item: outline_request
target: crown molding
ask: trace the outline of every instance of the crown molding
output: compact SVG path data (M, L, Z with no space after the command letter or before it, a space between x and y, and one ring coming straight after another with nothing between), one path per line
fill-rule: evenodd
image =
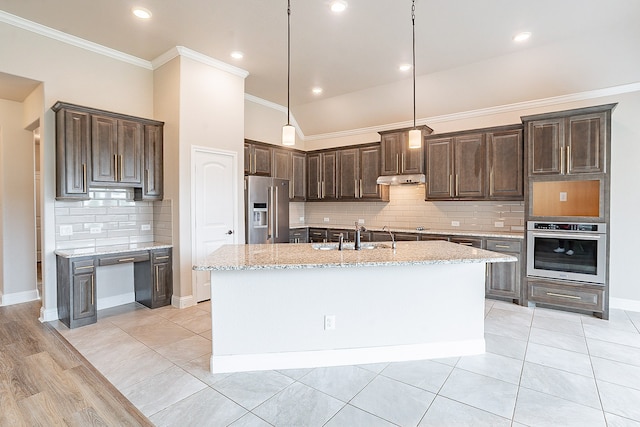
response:
M151 62L154 70L160 67L175 58L179 56L193 60L243 78L245 78L249 75L248 71L213 58L183 46L177 46L157 57Z
M431 125L435 123L447 122L497 114L528 109L599 98L640 91L640 82L633 83L571 94L515 103L492 107L451 114L430 117L416 120L416 125ZM320 134L305 136L304 141L310 141L344 137L377 132L404 128L413 126L413 120L363 128Z
M281 105L249 94L245 93L244 97L246 101L252 102L275 110L287 115L287 107ZM295 119L294 115L290 112L290 121L295 128L296 129L296 133L300 139L304 141L306 138L299 125Z
M146 69L152 70L152 66L151 62L104 46L60 31L25 19L0 10L0 21L19 28L77 47Z

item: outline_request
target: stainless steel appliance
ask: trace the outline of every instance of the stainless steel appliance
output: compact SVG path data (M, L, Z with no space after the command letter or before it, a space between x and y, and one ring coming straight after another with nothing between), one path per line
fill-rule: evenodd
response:
M284 243L289 242L289 180L257 176L245 176L245 231L246 243L254 244L267 243Z
M600 223L564 223L529 221L527 225L527 276L576 281L597 284L605 284L606 272L606 224Z

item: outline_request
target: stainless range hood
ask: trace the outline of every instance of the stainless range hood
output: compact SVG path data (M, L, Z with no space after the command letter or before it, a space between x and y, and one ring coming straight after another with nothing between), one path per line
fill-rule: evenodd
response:
M425 174L406 174L404 175L397 175L379 176L377 179L377 184L386 185L395 185L416 184L425 183Z

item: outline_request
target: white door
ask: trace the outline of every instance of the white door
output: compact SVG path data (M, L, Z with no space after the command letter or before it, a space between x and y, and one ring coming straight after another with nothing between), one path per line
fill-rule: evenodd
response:
M237 243L238 218L237 211L237 196L238 192L237 173L237 154L232 152L226 152L199 147L194 147L192 151L193 215L193 237L194 247L193 251L194 263L200 263L212 252L222 245ZM209 272L196 271L194 275L194 292L197 303L211 298L211 294Z

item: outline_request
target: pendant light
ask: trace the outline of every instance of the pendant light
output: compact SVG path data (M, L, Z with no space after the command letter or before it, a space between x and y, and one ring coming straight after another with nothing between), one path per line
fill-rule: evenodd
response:
M409 148L414 149L421 148L422 144L422 134L421 130L417 129L416 124L416 88L415 65L415 0L412 0L412 11L411 15L413 35L412 58L413 88L413 129L409 131Z
M290 17L291 15L290 0L288 0L287 15L287 62L287 124L283 126L282 131L282 144L288 146L295 145L295 127L290 124L290 54Z

